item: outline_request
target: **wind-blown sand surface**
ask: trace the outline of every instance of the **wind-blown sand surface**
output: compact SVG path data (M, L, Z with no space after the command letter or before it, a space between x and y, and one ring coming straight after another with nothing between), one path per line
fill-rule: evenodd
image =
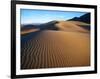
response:
M21 36L22 35L33 32L39 31L39 29L29 29L31 30L23 31L21 32Z
M82 32L89 32L89 31L83 28L81 28L89 25L89 24L83 22L75 21L62 21L56 24L56 28L57 26L59 29L60 30L65 31L69 32L67 31L71 32L73 31ZM80 27L81 25L82 27Z
M90 64L90 35L88 31L78 26L74 25L75 26L73 27L69 27L68 28L68 30L62 31L63 28L61 28L61 26L64 27L68 25L69 26L71 25L69 24L71 23L65 23L67 24L62 23L55 26L59 27L62 29L60 30L57 31L53 30L46 30L34 32L31 32L25 35L22 35L21 44L21 69L30 69L43 68L47 68L64 67L70 67L89 66ZM73 26L73 25L74 24L70 24L72 25Z

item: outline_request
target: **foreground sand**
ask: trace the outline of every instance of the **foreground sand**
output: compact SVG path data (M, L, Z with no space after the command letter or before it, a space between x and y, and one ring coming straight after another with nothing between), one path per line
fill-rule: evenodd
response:
M25 38L30 38L22 44L21 55L21 68L24 69L31 69L42 68L46 68L63 67L67 67L84 66L89 66L90 64L90 37L88 32L71 31L59 31L47 30L43 30L45 31L40 31L34 35L35 34L31 32L31 33L25 36L22 37Z

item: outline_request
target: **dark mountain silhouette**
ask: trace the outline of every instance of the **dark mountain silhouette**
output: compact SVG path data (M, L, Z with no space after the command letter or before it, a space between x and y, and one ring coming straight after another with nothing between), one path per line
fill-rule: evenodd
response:
M55 21L51 21L47 23L42 24L38 26L40 29L41 30L58 30L57 26L56 28L55 25L56 23L60 23L59 22L54 20Z
M37 26L32 24L25 24L27 25L22 25L21 28L22 31L33 29L37 28Z
M87 13L79 17L75 17L71 19L68 20L70 21L71 20L75 21L79 21L87 23L91 24L90 23L90 18L91 20L90 13Z
M56 22L57 23L59 22L57 21L53 20L55 21L51 21L47 23L39 24L41 25L36 25L32 24L22 25L21 29L22 31L31 29L35 29L46 30L57 30L59 28L55 27Z

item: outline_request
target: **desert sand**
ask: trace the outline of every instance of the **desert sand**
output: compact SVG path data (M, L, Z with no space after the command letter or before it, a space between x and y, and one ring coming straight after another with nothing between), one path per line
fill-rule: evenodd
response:
M29 29L27 30L23 31L22 30L21 35L27 34L33 32L39 31L39 29Z
M90 64L90 34L89 30L83 29L85 28L79 27L82 25L84 27L83 25L88 25L88 24L80 22L70 21L62 21L54 25L59 29L57 30L48 30L50 29L44 30L36 30L34 33L34 30L30 31L22 32L21 36L21 69L30 69L47 68L70 67L78 67L89 66Z

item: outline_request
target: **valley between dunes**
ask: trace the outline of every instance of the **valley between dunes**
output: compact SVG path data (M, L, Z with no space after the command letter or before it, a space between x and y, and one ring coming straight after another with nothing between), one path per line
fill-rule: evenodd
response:
M21 69L30 69L47 68L52 68L69 67L78 67L89 66L90 64L90 34L89 30L88 30L82 27L87 27L87 25L90 25L82 22L74 21L68 21L66 22L62 21L58 22L60 23L53 24L55 25L51 27L57 27L57 30L48 29L42 30L39 29L33 30L32 29L26 30L25 31L21 33ZM50 26L48 25L47 25L45 26Z

